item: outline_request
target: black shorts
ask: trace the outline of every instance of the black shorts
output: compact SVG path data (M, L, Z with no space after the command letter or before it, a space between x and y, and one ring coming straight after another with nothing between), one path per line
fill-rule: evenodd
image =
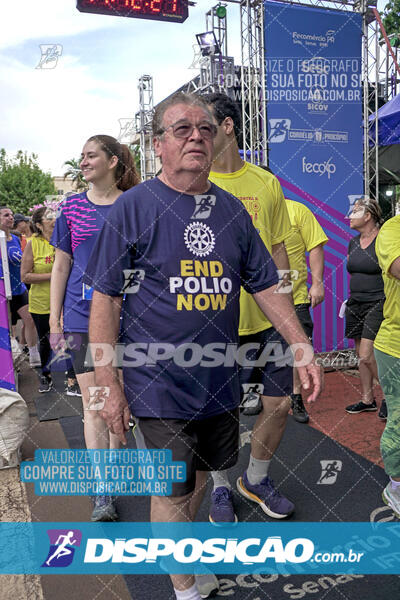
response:
M69 355L70 355L75 373L77 375L94 371L93 361L91 360L90 349L88 355L88 348L89 340L87 332L64 332L64 336L67 342Z
M29 301L28 293L26 291L21 294L13 295L10 301L10 308L12 325L16 325L18 320L21 318L18 312L23 306L28 305Z
M190 493L195 489L196 471L215 471L228 469L236 464L238 455L239 441L239 409L234 409L215 416L200 420L188 420L135 417L136 426L135 433L137 447L141 449L172 449L172 460L186 462L186 481L172 484L172 496L183 496Z
M281 335L274 327L268 329L254 334L244 336L240 336L240 346L247 344L255 344L257 347L246 352L246 359L250 361L260 360L264 350L266 351L267 344L271 344L271 352L267 360L263 366L247 366L239 365L239 376L241 385L242 403L248 403L249 398L249 394L257 394L265 396L280 397L284 397L290 395L293 390L293 371L292 360L289 356L288 344Z
M349 298L346 305L346 313L345 311L346 320L345 337L352 339L359 339L364 338L374 341L383 320L383 307L385 300L383 299L371 302L360 302Z
M310 313L310 304L308 303L301 304L295 305L295 311L304 331L312 343L313 331L313 322Z

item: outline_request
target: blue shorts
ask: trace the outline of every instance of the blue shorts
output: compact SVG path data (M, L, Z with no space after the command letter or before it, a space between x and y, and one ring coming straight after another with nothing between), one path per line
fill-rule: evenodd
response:
M242 403L249 401L249 395L253 394L276 397L284 397L290 395L293 390L293 369L292 362L289 358L289 347L287 343L281 335L275 328L272 327L258 333L244 336L240 336L240 346L247 344L253 344L259 347L246 351L246 363L249 361L257 361L263 363L258 366L247 366L239 365L239 376L241 385ZM270 344L270 352L268 352L267 344Z

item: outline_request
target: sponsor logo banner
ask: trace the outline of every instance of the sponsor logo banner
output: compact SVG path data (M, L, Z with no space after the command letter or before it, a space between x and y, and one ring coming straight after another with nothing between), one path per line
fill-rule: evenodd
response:
M265 35L266 87L270 167L276 175L289 180L305 191L347 214L347 195L362 193L363 174L361 56L361 15L352 12L338 11L333 12L313 7L280 5L275 2L265 1ZM310 165L325 165L328 161L331 166L329 170L318 167L318 171Z
M400 556L398 549L400 534L400 523L240 523L235 527L219 527L217 532L213 525L205 523L0 523L0 573L17 574L37 573L134 574L199 573L212 571L219 574L246 573L279 573L284 569L287 574L395 574L399 572Z
M265 3L265 50L267 115L268 119L269 166L282 184L285 197L305 204L313 213L330 239L325 246L325 270L327 282L324 303L312 311L315 325L314 342L317 350L324 352L347 347L348 343L344 335L344 325L338 315L341 302L348 297L348 278L345 265L349 239L354 235L346 219L349 197L363 194L362 82L361 59L362 15L351 11L331 11L324 8L269 1Z

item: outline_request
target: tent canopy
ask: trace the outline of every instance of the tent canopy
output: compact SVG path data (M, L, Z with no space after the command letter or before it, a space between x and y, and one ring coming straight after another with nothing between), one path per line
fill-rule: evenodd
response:
M400 144L400 94L397 95L378 110L378 146L386 146L394 144ZM375 115L371 115L369 118L370 121L374 121Z

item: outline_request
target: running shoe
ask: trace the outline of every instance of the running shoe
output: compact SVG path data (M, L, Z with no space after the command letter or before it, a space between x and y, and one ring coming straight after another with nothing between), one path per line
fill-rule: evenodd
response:
M382 496L383 501L391 508L396 516L400 519L400 488L392 489L392 485L390 480L388 484L383 491Z
M241 495L254 502L258 503L266 514L272 518L281 519L285 518L294 512L294 504L286 498L276 489L272 480L267 476L258 484L253 485L249 483L246 471L243 476L238 478L237 483L237 488Z
M377 410L377 405L375 399L374 399L372 403L373 404L366 404L361 401L355 404L347 406L345 410L349 413L352 414L357 414L363 412L373 412Z
M232 491L224 486L220 486L213 491L211 495L211 505L209 515L209 521L213 524L217 526L229 525L238 521L234 511Z
M195 575L194 574L196 587L202 599L204 599L216 594L219 590L219 583L217 577L212 573L205 573L207 574Z
M75 382L75 383L71 385L67 385L66 395L69 396L76 396L80 397L82 396L80 388L77 382Z
M308 423L309 419L309 416L305 408L301 394L291 394L291 405L293 417L297 422L302 423Z
M98 522L115 521L119 518L115 508L112 497L104 495L98 495L94 497L94 508L91 517L91 522Z
M52 378L49 376L42 375L40 378L40 383L38 391L40 393L45 393L49 392L54 389Z
M378 415L379 419L386 421L387 419L387 406L385 398L384 400L383 398L382 402Z

